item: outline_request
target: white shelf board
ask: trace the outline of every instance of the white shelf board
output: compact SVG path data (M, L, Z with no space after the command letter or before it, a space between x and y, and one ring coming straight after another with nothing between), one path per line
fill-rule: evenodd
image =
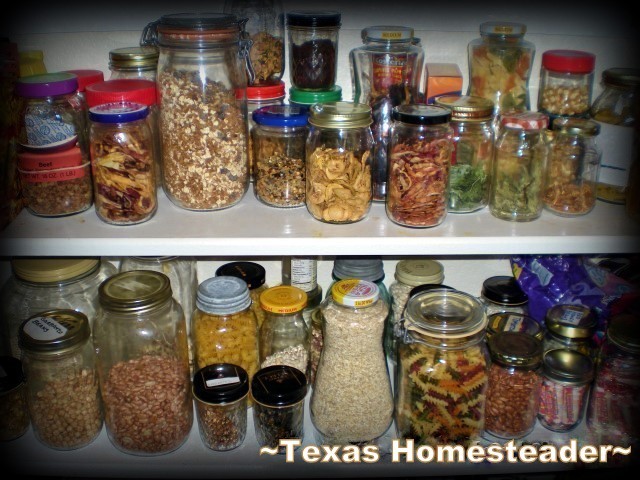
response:
M625 254L639 252L640 225L625 215L624 207L598 201L593 211L587 215L573 218L560 217L545 211L539 219L524 223L504 221L493 217L486 208L472 214L448 214L441 226L419 229L399 226L387 219L383 203L374 203L367 217L358 223L339 225L327 224L314 219L305 208L279 209L261 204L250 190L239 204L224 210L205 212L187 211L176 206L160 191L158 212L150 221L137 225L116 227L98 219L93 207L83 213L66 217L41 218L24 211L0 234L3 256L99 256L142 255L194 255L227 257L301 255L480 255L553 254Z

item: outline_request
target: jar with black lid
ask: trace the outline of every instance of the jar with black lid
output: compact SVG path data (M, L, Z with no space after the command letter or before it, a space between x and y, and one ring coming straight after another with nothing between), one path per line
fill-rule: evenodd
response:
M488 316L496 313L509 312L526 314L528 310L527 305L529 300L527 295L521 288L514 276L501 275L487 278L483 283L481 293L481 299L485 306Z
M597 317L593 311L587 306L576 304L557 304L548 309L545 318L546 332L544 340L544 352L557 348L567 348L575 350L588 356L594 358L596 354L595 344L593 339L597 326Z
M30 420L27 402L25 379L21 360L5 354L0 357L0 442L9 441L19 438L27 431L30 425Z

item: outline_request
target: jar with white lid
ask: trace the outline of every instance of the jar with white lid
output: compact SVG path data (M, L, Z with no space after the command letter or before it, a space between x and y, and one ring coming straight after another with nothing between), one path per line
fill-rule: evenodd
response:
M144 79L156 82L158 61L159 53L157 47L149 45L140 46L125 47L114 49L109 52L109 60L110 80L117 79Z

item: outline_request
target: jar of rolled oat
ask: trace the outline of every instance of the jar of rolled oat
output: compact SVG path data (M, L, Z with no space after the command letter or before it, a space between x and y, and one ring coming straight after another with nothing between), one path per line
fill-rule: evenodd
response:
M267 106L254 111L252 117L255 124L251 132L255 170L254 191L257 198L262 202L270 206L283 208L305 206L305 147L308 134L308 113L300 108L292 106Z
M117 274L104 281L99 288L100 312L95 322L94 343L97 354L97 363L104 406L106 431L111 442L118 450L128 454L148 456L166 454L179 448L186 440L192 427L193 417L186 325L182 308L173 298L170 278L162 273L148 270L135 270Z
M313 217L324 222L340 224L356 222L365 218L370 209L372 201L372 186L371 157L373 146L373 138L370 127L371 123L371 108L367 105L348 102L333 102L313 105L310 110L309 124L311 125L306 145L306 207Z
M156 82L159 52L155 46L134 46L114 49L109 52L109 60L110 80L117 79L144 79Z
M148 25L143 34L144 41L159 46L158 83L160 103L160 122L163 187L170 200L179 207L190 210L203 211L217 210L233 206L243 198L249 186L247 104L245 93L235 96L238 90L245 91L247 86L246 66L249 44L243 38L245 20L230 14L206 13L182 13L164 15L159 20Z
M252 262L247 262L239 261L225 264L219 267L215 272L216 276L232 276L240 278L246 282L249 289L249 293L251 298L251 308L256 316L258 328L263 324L266 314L260 305L260 295L269 287L266 283L266 270L262 265Z
M21 437L28 429L30 424L30 420L27 403L25 379L21 360L7 355L2 355L0 358L0 441L10 441Z
M58 450L70 450L84 447L93 441L101 431L103 423L103 412L96 366L96 359L87 315L73 310L60 309L41 312L24 321L19 331L19 340L23 353L23 365L27 388L27 402L34 432L37 439L48 447Z
M596 349L593 337L595 335L597 326L597 317L589 307L578 304L556 304L547 310L545 317L546 332L543 344L544 348L544 352L558 348L568 348L584 354L592 358L596 356Z

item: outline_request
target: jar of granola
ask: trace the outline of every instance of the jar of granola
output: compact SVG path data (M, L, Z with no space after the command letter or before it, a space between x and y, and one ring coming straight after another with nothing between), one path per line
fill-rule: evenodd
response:
M436 226L443 222L447 213L449 173L453 148L453 131L450 126L451 110L442 107L429 105L401 105L393 109L388 154L388 180L386 200L386 214L394 222L403 226L424 228Z
M306 172L305 159L305 147L308 134L308 115L306 111L294 106L266 106L253 112L252 117L255 125L251 132L252 145L255 164L254 192L258 200L270 206L283 208L305 206L305 176Z
M258 330L264 321L266 314L262 309L260 305L260 296L269 286L265 283L266 279L266 270L262 265L252 262L244 262L240 261L225 264L219 267L215 272L216 276L234 276L240 278L246 282L248 287L251 300L251 308L256 316Z
M0 442L9 441L19 438L27 431L30 425L30 420L27 403L25 379L21 360L7 355L2 355L0 358Z
M371 157L373 145L373 139L370 127L371 123L371 109L367 105L348 102L332 102L313 105L310 110L310 130L306 145L306 204L308 210L314 218L323 222L339 224L353 223L363 219L369 212L372 201L372 186Z
M156 22L149 24L143 33L143 43L159 45L158 81L160 104L160 127L162 143L162 165L163 187L170 200L179 207L198 211L219 210L237 204L246 193L249 183L247 148L247 113L246 94L236 95L237 90L246 91L246 62L249 45L243 38L245 20L230 14L204 13L165 14Z

